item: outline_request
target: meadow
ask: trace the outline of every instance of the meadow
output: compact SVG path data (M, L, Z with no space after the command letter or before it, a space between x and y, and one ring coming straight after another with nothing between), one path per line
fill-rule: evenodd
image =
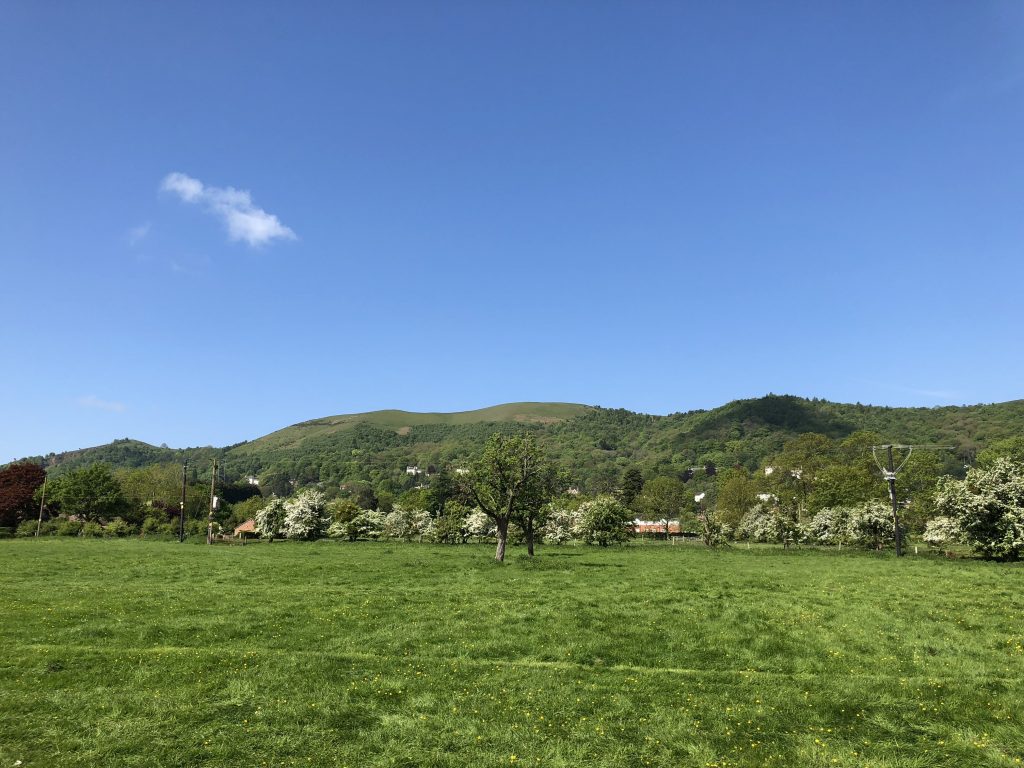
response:
M761 548L714 551L691 546L543 547L532 562L517 548L503 567L491 562L491 547L335 542L258 544L244 547L136 540L0 540L0 766L371 766L1017 766L1024 755L1024 566L885 554Z

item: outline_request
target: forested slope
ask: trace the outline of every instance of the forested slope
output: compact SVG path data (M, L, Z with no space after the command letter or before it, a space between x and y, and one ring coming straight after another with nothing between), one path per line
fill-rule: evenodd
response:
M799 434L818 433L837 441L864 429L876 434L878 441L952 446L954 455L965 459L996 440L1024 434L1024 400L998 404L931 408L893 408L770 395L762 398L734 401L716 409L656 416L615 409L560 403L518 403L452 414L420 414L393 410L328 417L298 424L246 443L224 448L169 449L126 439L79 451L36 458L56 473L101 460L117 468L181 461L187 456L201 474L214 457L220 458L227 477L258 476L262 487L284 492L304 485L365 483L398 491L423 481L419 475L406 473L407 466L419 466L423 473L469 460L493 431L533 431L549 453L559 460L581 487L592 490L612 484L625 468L636 466L649 475L675 473L710 461L720 466L740 465L753 470L780 451L786 442Z

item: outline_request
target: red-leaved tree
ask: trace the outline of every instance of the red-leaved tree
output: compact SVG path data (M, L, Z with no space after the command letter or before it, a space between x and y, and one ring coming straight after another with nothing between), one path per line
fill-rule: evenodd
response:
M15 527L22 521L33 516L34 504L33 497L37 489L43 484L46 472L39 466L29 462L19 462L0 469L0 526Z

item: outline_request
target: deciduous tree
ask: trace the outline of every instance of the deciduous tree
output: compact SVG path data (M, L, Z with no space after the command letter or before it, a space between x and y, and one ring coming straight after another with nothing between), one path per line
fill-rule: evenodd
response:
M306 490L284 504L284 531L288 538L310 540L324 537L331 522L331 517L327 508L326 499L322 492L313 490Z
M627 507L611 495L601 495L593 499L580 504L578 530L581 538L588 543L597 544L605 548L612 543L620 543L628 540L632 515Z
M950 516L939 516L928 521L921 539L930 546L938 549L947 550L952 544L963 541L963 533L958 525Z
M666 538L668 537L670 520L679 519L688 495L684 484L678 478L661 476L648 481L645 485L643 491L635 501L635 506L651 519L664 521Z
M130 506L122 491L120 484L108 465L99 463L67 473L53 483L52 499L59 505L62 513L68 515L74 515L88 521L107 520L125 514Z
M939 481L935 502L939 514L952 518L963 533L965 541L986 558L1005 560L1018 560L1024 550L1024 465L1005 457L995 459L990 466L969 469L964 481L946 477Z
M283 500L273 496L256 514L254 520L254 527L261 537L272 539L283 534L284 522L286 512Z
M0 526L15 527L24 520L33 517L36 510L34 495L37 489L42 486L46 475L45 470L38 465L30 462L20 462L8 466L0 470Z
M504 562L509 525L515 521L523 528L530 556L534 554L534 537L543 508L555 494L559 481L557 467L545 457L532 435L505 435L496 432L488 439L482 455L468 474L459 476L459 482L481 511L494 521L497 531L496 561Z

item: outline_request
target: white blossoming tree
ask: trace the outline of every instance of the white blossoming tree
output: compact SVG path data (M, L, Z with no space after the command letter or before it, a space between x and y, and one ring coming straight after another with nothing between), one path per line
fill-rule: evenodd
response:
M804 541L812 544L831 545L851 545L879 549L894 541L894 533L891 509L886 503L879 501L867 501L855 505L823 508L809 521L799 527Z
M737 538L763 543L784 543L788 541L792 541L795 535L795 524L791 517L785 514L777 504L771 504L764 502L752 506L741 520L737 529Z
M818 512L812 519L801 526L802 539L812 544L831 545L842 545L850 542L850 519L851 509L847 507L826 507Z
M895 539L891 506L881 501L868 501L850 508L849 512L848 535L851 543L875 549L881 549Z
M963 532L957 522L949 516L939 516L927 521L922 537L923 541L931 547L945 551L949 551L950 545L963 541Z
M273 539L275 537L283 535L285 515L285 505L283 500L273 496L262 508L258 510L254 518L254 527L261 537Z
M385 514L378 510L368 509L361 512L361 528L365 537L371 540L377 540L383 537Z
M396 504L390 513L385 516L383 523L382 535L388 538L410 540L422 535L428 535L432 521L429 514L426 510L408 509Z
M351 541L362 539L376 540L381 537L385 518L384 514L372 509L358 510L354 515L347 515L340 519L335 519L328 528L327 535L332 538L346 538Z
M995 459L988 467L971 468L963 480L944 478L939 481L935 499L937 512L952 519L963 533L964 541L985 558L1010 561L1019 559L1024 551L1024 464L1004 457Z
M578 537L581 518L578 506L567 504L561 500L550 502L548 506L544 525L541 530L543 542L558 545L564 544Z
M308 540L320 538L326 534L331 523L331 517L327 507L326 498L322 492L314 490L307 490L285 503L284 531L288 538Z
M466 528L470 537L478 541L486 539L492 539L496 534L496 527L491 518L479 508L475 508L469 514L466 519Z
M702 509L696 516L701 528L701 539L706 546L710 547L729 546L729 542L733 535L732 526L722 521L712 509Z

